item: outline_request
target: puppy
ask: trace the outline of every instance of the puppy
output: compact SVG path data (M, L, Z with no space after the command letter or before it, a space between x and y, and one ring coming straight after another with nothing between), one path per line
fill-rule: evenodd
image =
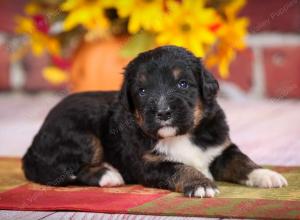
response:
M219 192L214 181L225 181L242 184L249 186L270 188L286 186L287 182L285 178L276 172L262 168L247 157L230 139L228 125L223 111L216 101L216 97L219 86L215 78L205 69L200 60L184 48L173 46L164 46L142 53L129 63L125 70L123 85L119 93L111 92L90 92L74 94L67 97L51 110L45 121L23 159L23 168L27 178L38 183L50 185L61 185L78 184L105 187L136 183L151 187L155 187L180 192L189 197L213 197Z

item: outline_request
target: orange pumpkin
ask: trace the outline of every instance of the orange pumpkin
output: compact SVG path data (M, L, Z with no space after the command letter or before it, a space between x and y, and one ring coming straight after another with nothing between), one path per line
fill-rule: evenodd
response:
M74 56L72 60L72 64L70 72L70 84L72 92L91 91L96 91L100 90L104 91L115 90L119 90L123 79L123 74L122 76L123 69L127 64L129 62L129 58L124 58L120 56L120 49L124 44L127 39L125 38L115 38L111 37L109 38L95 41L91 42L85 42L80 45Z

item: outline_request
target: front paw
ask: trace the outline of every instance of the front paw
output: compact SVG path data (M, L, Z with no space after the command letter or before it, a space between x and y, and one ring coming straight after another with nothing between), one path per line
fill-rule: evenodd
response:
M205 179L201 179L193 181L187 184L186 185L183 190L184 191L184 195L190 197L195 197L206 198L204 197L210 198L216 196L218 193L219 195L219 190L218 190L216 185L210 180L206 178Z
M288 185L287 180L280 174L271 170L265 169L254 169L248 176L248 180L247 180L243 183L248 186L251 186L265 188L279 188Z

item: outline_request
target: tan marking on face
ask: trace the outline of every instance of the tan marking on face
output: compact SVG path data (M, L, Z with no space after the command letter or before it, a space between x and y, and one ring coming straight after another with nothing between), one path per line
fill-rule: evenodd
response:
M141 126L142 126L142 125L144 121L142 116L138 110L136 110L135 113L135 117L138 125Z
M175 79L179 79L179 78L181 74L181 69L177 68L176 68L174 69L173 69L172 73Z
M144 73L140 73L138 76L138 81L142 83L143 83L147 81L146 75Z
M194 118L194 126L195 128L198 124L199 125L200 122L203 117L203 110L202 103L199 101L198 100L194 108L194 114L193 112Z

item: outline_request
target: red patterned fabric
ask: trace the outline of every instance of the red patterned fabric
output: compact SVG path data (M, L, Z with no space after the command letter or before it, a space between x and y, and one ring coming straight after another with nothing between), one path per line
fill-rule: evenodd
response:
M160 197L168 193L168 191L160 190L146 189L139 185L110 188L90 187L52 187L42 186L35 184L26 184L24 185L0 194L0 209L25 210L65 210L90 211L108 213L127 213L129 209L144 204Z
M217 183L221 193L215 198L188 198L179 193L174 193L170 191L143 187L139 185L132 185L108 188L92 187L50 187L27 182L24 178L20 166L20 161L17 159L2 159L0 162L0 209L13 210L52 211L58 210L75 211L86 211L106 213L118 213L152 215L211 217L231 218L294 219L300 219L300 167L272 167L272 169L282 173L287 179L289 183L288 187L273 189L264 189L252 188L234 184L226 183Z

